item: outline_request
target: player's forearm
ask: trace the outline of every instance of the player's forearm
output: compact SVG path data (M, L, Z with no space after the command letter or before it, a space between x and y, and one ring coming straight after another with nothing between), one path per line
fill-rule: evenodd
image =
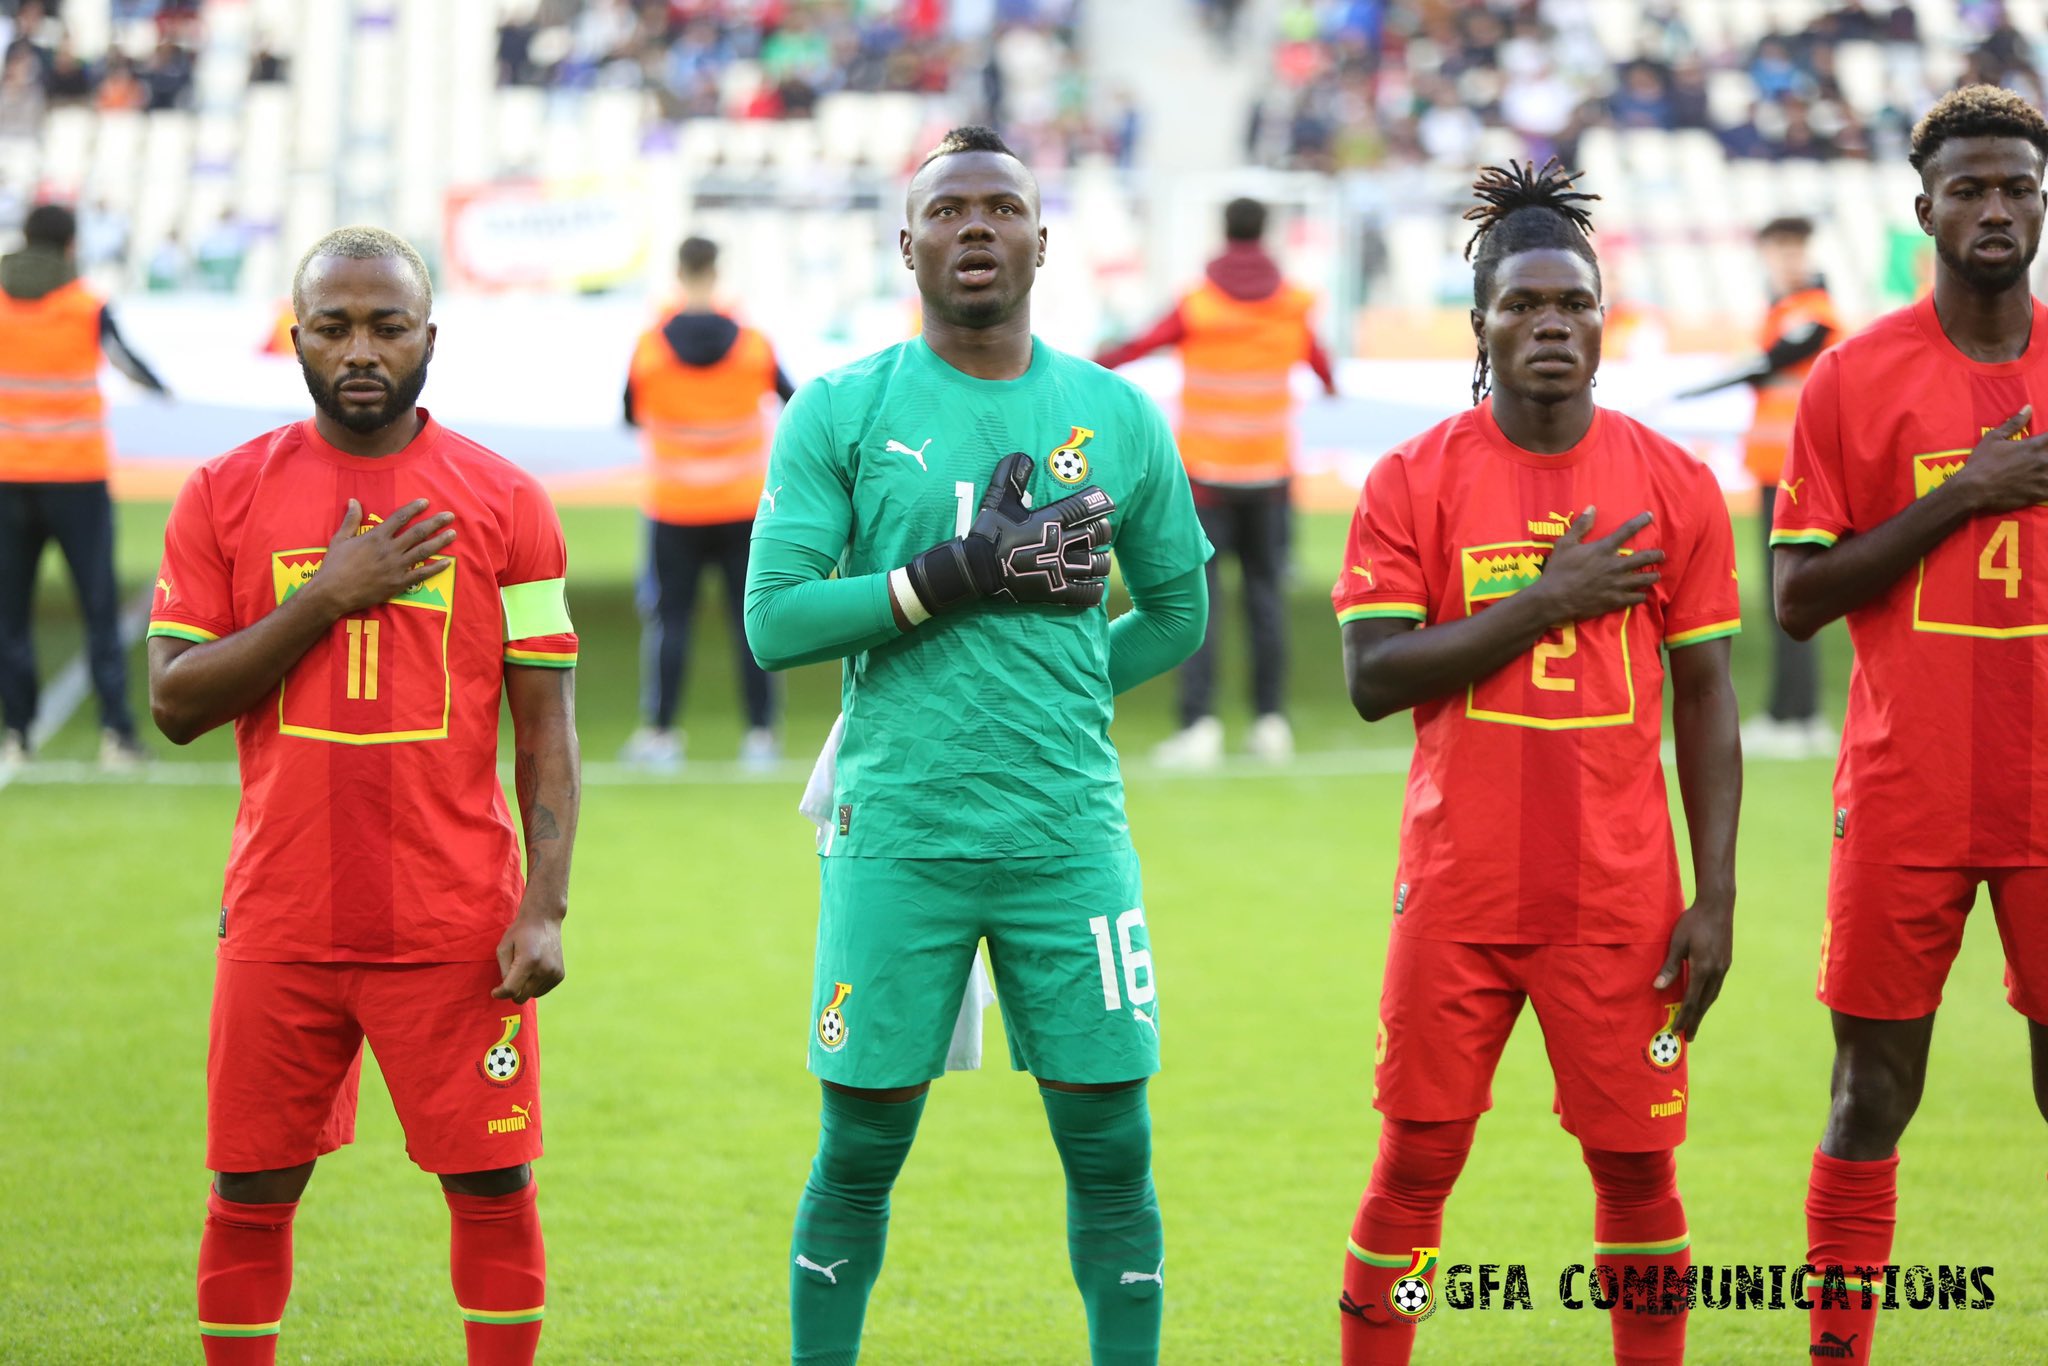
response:
M828 556L786 543L756 540L750 559L744 611L747 644L761 668L772 671L858 654L900 636L886 573L827 579L832 564Z
M1807 640L1822 627L1882 595L1921 559L1972 517L1976 511L1966 490L1949 483L1919 499L1867 533L1855 534L1827 547L1796 545L1774 547L1775 612L1782 627L1793 639Z
M511 666L507 671L507 693L514 724L514 782L527 854L527 888L520 910L558 921L566 915L570 866L580 809L580 752L574 724L574 670Z
M1722 639L1681 648L1670 655L1673 696L1673 735L1682 805L1686 816L1694 869L1696 898L1702 901L1732 906L1735 894L1735 849L1742 785L1738 703L1728 671L1729 641Z
M252 709L276 688L285 675L341 617L311 581L278 608L247 627L215 641L189 645L157 636L150 641L150 703L154 720L164 737L180 746Z
M1119 694L1179 665L1200 646L1206 629L1209 606L1205 570L1198 568L1168 582L1132 591L1133 607L1110 622L1108 670L1113 692Z
M1455 693L1500 670L1534 647L1551 625L1550 613L1533 589L1524 589L1478 615L1420 628L1369 619L1347 623L1343 632L1345 674L1355 709L1370 722L1426 702Z

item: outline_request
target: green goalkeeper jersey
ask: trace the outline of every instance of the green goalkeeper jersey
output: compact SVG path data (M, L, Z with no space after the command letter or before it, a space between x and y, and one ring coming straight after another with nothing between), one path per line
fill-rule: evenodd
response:
M1200 568L1210 554L1168 426L1154 403L1129 381L1034 338L1031 367L1015 381L986 381L956 371L919 338L867 357L803 385L782 415L752 536L831 555L843 577L887 573L940 542L966 532L998 460L1016 450L1032 455L1031 505L1039 507L1092 483L1114 499L1112 550L1125 581L1140 590ZM1128 841L1117 755L1108 733L1113 712L1107 610L984 602L941 616L843 663L843 734L825 851L828 855L967 859L1098 851Z

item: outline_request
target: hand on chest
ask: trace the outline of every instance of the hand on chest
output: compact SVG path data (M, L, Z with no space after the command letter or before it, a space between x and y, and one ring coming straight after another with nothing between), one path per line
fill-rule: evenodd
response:
M859 450L855 495L856 509L874 519L902 519L906 529L935 538L964 534L982 501L998 464L1011 452L1021 451L1033 458L1029 495L1033 506L1041 506L1092 484L1122 502L1126 481L1111 438L1093 428L1069 423L1056 428L1041 422L1006 422L944 413L945 420L918 424L877 424Z

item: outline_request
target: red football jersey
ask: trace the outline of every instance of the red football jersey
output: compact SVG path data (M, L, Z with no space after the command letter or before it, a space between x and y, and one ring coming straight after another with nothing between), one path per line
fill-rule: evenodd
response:
M408 448L384 459L350 456L323 440L310 420L279 428L203 465L182 488L169 521L149 634L207 642L247 627L277 607L316 572L352 497L362 505L366 528L417 497L454 514L457 536L434 577L382 606L342 619L294 665L274 692L234 722L243 789L226 872L220 952L230 958L279 961L436 962L491 958L524 890L518 843L496 771L503 671L507 664L573 668L577 648L564 597L565 549L559 521L538 481L502 458L428 419Z
M1883 593L1846 615L1855 656L1835 788L1835 832L1852 859L1920 866L2048 865L2048 508L2034 507L1969 520ZM2048 344L2006 364L1969 360L1946 338L1930 298L1884 317L1822 356L1801 398L1792 450L1776 504L1772 545L1827 545L1878 526L1955 473L1982 436L2029 404L2048 414ZM2048 307L2033 302L2033 338L2048 336Z
M1456 694L1414 707L1416 743L1404 812L1395 910L1408 934L1478 943L1634 943L1666 937L1683 903L1660 757L1663 663L1660 651L1734 634L1740 625L1729 514L1713 475L1688 453L1625 415L1602 409L1578 446L1553 456L1522 451L1501 433L1488 403L1459 414L1391 452L1371 470L1354 516L1345 563L1331 594L1340 621L1393 616L1436 626L1474 614L1535 581L1555 541L1588 505L1598 509L1592 540L1647 509L1655 516L1629 548L1665 550L1660 580L1643 605L1552 631L1525 656Z

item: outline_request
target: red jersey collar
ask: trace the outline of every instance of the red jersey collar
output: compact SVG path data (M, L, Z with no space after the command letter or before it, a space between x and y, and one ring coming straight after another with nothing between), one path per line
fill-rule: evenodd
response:
M2041 355L2048 350L2048 309L2039 298L2032 298L2031 328L2027 350L2013 361L1994 363L1976 361L1960 351L1942 328L1931 291L1912 306L1913 316L1923 334L1946 358L1976 374L1998 376L2021 374L2036 365ZM2043 344L2044 352L2035 352L2036 342Z
M1594 448L1600 440L1605 422L1605 410L1595 405L1591 423L1580 441L1566 451L1550 454L1532 452L1518 446L1501 430L1493 413L1493 402L1491 396L1474 410L1474 421L1487 443L1496 453L1518 463L1537 468L1560 468L1574 465Z
M315 419L309 417L298 424L301 438L307 449L321 459L344 468L366 470L387 470L400 467L430 453L439 445L445 429L434 419L426 408L420 406L417 410L422 421L419 429L411 441L399 451L385 457L363 457L344 452L327 441L319 433Z

